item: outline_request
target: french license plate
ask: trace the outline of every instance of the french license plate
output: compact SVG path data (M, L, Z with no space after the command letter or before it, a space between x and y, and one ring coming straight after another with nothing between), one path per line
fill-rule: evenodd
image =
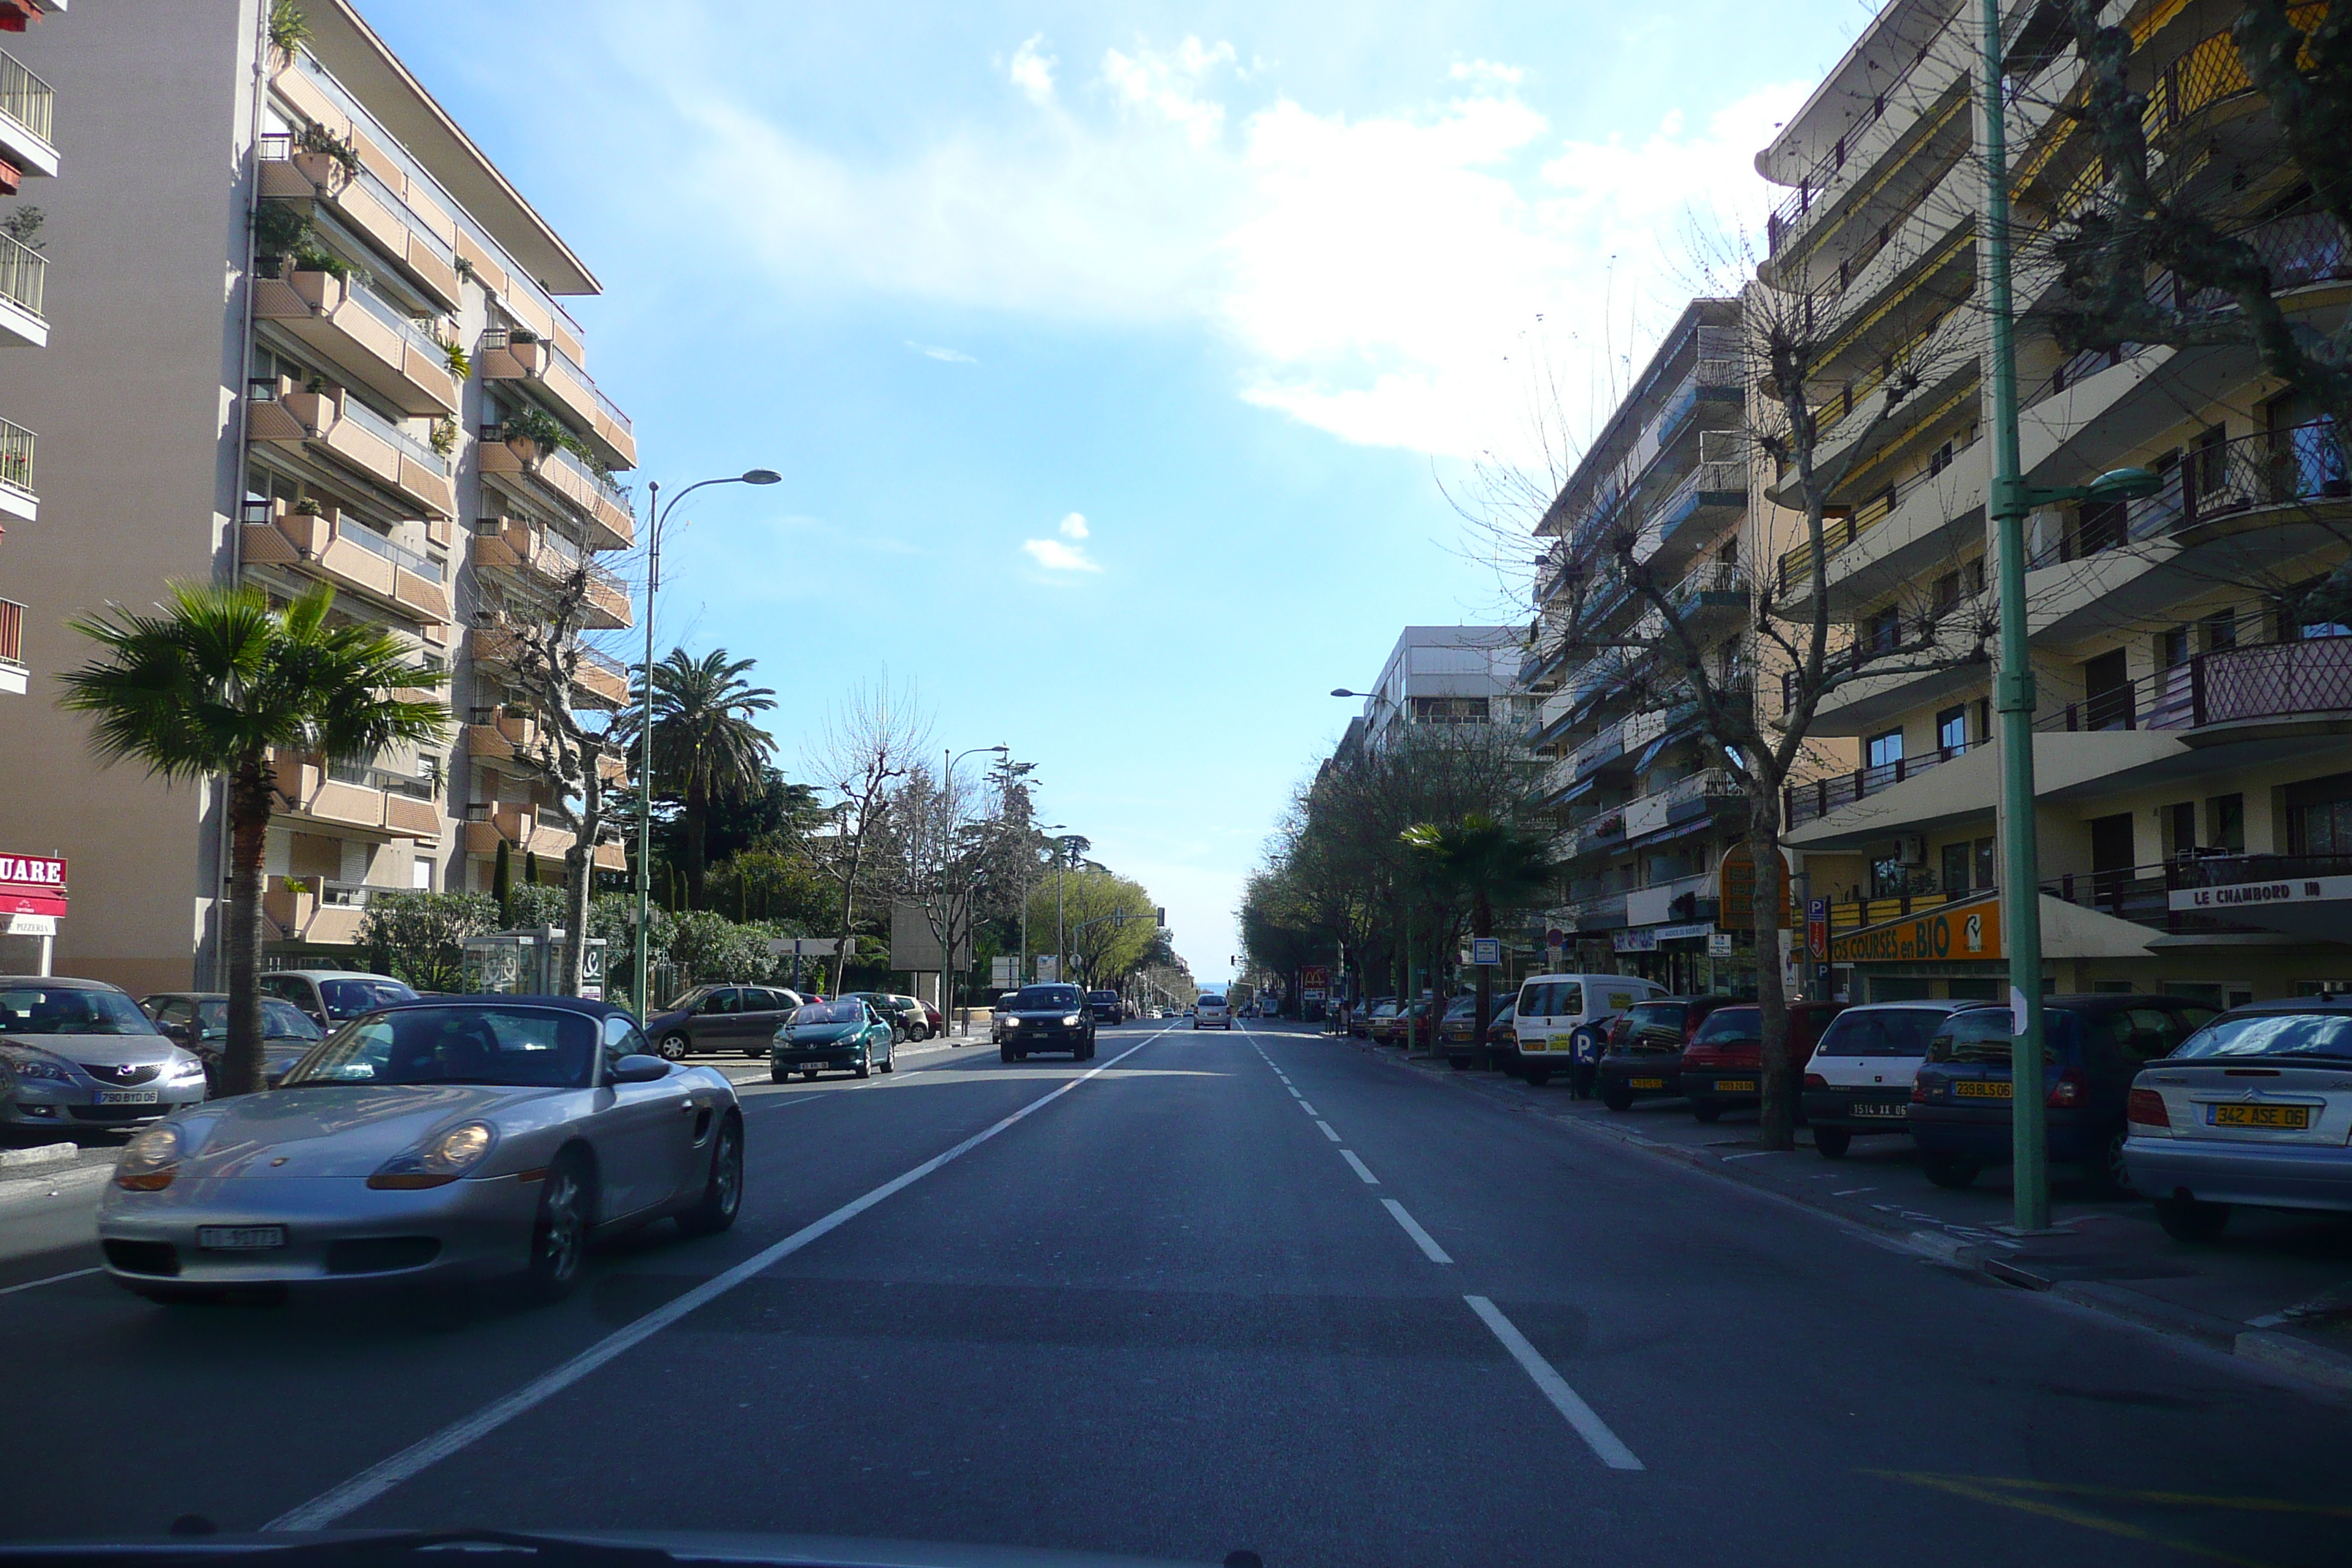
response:
M197 1234L199 1247L207 1250L257 1250L279 1247L285 1245L285 1228L280 1226L199 1226Z
M1906 1115L1906 1106L1902 1104L1867 1101L1855 1101L1849 1108L1851 1114L1858 1118L1900 1119Z
M1954 1082L1952 1088L1955 1098L2011 1100L2012 1096L2012 1086L2009 1080L1960 1079Z
M1662 1089L1665 1087L1664 1079L1654 1077L1636 1077L1628 1079L1628 1087L1633 1089Z
M159 1091L151 1089L102 1089L98 1091L97 1103L102 1105L155 1104L159 1102Z
M2263 1105L2240 1104L2236 1105L2215 1105L2210 1108L2210 1125L2290 1130L2307 1130L2310 1124L2310 1107L2302 1106Z
M1520 1041L1520 1047L1524 1052L1536 1053L1545 1052L1549 1047L1547 1040L1541 1038L1530 1038Z
M1749 1092L1759 1092L1757 1080L1733 1079L1729 1080L1718 1080L1716 1086L1716 1091L1721 1093Z

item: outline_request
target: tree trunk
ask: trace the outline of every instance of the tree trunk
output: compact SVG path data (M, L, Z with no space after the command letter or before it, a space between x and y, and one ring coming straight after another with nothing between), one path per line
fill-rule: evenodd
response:
M594 839L583 831L565 852L566 912L558 980L561 995L581 996L584 987L586 929L593 872Z
M1792 1058L1788 1001L1783 984L1780 913L1788 871L1778 839L1777 799L1769 795L1754 803L1748 843L1754 866L1751 909L1757 967L1761 1046L1759 1133L1763 1149L1784 1152L1795 1148L1795 1122L1800 1101L1801 1064Z
M257 753L243 762L230 780L227 804L231 830L229 891L222 938L226 970L227 1034L217 1075L220 1093L225 1096L258 1092L266 1088L260 1001L257 984L261 940L262 894L267 828L271 813L271 777Z
M862 836L858 848L854 851L843 884L839 926L840 946L837 952L831 994L838 996L845 986L845 967L849 952L854 905L855 884L862 864Z

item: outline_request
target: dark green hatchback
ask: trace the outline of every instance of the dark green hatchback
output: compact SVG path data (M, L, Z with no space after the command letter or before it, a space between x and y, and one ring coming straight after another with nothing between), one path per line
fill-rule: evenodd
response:
M795 1072L811 1080L828 1068L851 1071L861 1079L877 1068L887 1074L895 1070L893 1026L863 1001L852 996L829 1002L803 1004L788 1014L774 1033L770 1051L772 1081L783 1083Z

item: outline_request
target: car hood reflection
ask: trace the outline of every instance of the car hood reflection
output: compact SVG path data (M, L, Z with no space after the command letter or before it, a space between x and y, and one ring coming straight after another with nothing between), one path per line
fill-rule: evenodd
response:
M194 1152L183 1158L183 1172L189 1176L228 1178L366 1176L441 1125L481 1116L509 1131L514 1119L562 1096L589 1091L473 1085L349 1086L297 1086L211 1103L177 1120Z

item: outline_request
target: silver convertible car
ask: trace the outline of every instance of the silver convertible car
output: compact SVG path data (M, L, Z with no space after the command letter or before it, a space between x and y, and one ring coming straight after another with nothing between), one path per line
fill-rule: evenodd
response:
M671 1064L652 1054L632 1016L606 1003L552 997L466 997L399 1004L347 1021L295 1067L275 1091L210 1102L154 1125L130 1141L100 1200L97 1230L107 1270L127 1289L156 1300L208 1299L234 1289L327 1281L463 1280L520 1274L531 1293L551 1300L572 1286L595 1236L670 1216L688 1234L716 1233L733 1224L743 1189L743 1126L731 1082L713 1069Z

